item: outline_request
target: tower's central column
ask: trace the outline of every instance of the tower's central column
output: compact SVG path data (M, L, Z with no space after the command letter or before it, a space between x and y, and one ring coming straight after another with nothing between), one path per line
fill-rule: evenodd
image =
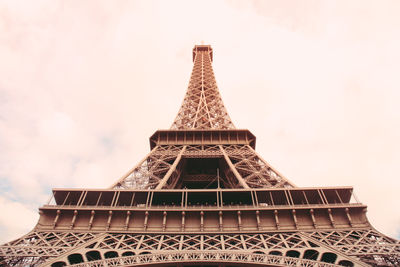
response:
M218 89L212 67L213 52L211 46L202 45L200 46L196 46L193 50L193 58L194 64L187 92L181 107L175 120L170 129L231 129L235 128L224 106L220 95Z

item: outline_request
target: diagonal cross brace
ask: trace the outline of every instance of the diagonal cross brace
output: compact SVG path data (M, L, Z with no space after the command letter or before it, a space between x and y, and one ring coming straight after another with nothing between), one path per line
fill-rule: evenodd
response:
M175 170L181 159L183 154L185 151L187 146L183 146L183 147L179 153L173 164L165 175L159 183L155 189L162 189L169 179L172 174Z
M222 145L219 145L219 147L224 156L224 157L230 168L233 173L243 188L249 189L250 188L239 173L236 169L232 162L231 161L225 150L223 149Z

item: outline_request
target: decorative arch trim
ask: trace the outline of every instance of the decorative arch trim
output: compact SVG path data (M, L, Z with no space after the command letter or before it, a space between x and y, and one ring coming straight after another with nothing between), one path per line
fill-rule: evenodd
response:
M244 252L220 251L212 251L208 252L204 251L197 251L189 252L185 252L159 253L136 255L114 258L104 259L87 263L80 263L73 266L78 267L98 266L102 263L112 266L149 266L162 263L187 263L191 262L204 263L212 262L214 263L218 262L229 263L240 263L249 265L278 266L316 266L315 264L320 264L317 266L331 267L337 266L337 265L306 259L274 255L249 253Z

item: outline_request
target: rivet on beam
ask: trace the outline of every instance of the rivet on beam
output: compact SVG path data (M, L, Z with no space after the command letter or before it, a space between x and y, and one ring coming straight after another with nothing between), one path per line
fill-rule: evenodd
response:
M61 212L60 210L57 210L55 220L54 218L53 226L53 230L55 228L59 219Z
M239 230L242 230L242 224L241 215L241 211L237 211L238 221Z
M310 213L314 228L317 228L316 220L315 219L314 210L312 209L310 209Z
M182 211L182 215L181 230L182 232L185 231L185 213L186 212Z
M74 210L74 214L70 225L70 229L73 229L75 223L78 213L78 211L76 210Z
M167 213L165 210L163 213L163 220L162 227L162 231L165 231L166 227Z
M147 210L145 213L144 226L144 230L147 230L147 225L148 221L149 213Z
M350 226L352 226L353 228L353 224L352 219L350 215L349 209L347 207L345 210L348 220L350 224Z
M261 230L260 214L260 212L258 209L256 212L257 227L258 230Z
M110 227L112 216L113 213L110 209L108 218L107 222L106 229L108 231Z
M295 225L296 229L298 229L298 222L296 214L296 210L293 209L292 212L293 218Z
M127 212L125 223L125 231L126 229L127 231L129 224L131 213L132 212L128 211Z
M200 215L201 215L200 220L201 218L200 223L200 230L203 231L204 231L204 212L202 211L201 210Z
M95 214L95 212L93 209L91 212L91 216L89 222L88 229L91 229L93 222Z
M220 231L223 231L223 215L222 211L219 211L219 227Z
M335 229L335 222L333 218L332 211L329 207L328 212L328 213L331 223L331 224Z
M279 219L278 214L278 212L275 208L274 213L274 215L276 223L277 230L278 229L280 229Z

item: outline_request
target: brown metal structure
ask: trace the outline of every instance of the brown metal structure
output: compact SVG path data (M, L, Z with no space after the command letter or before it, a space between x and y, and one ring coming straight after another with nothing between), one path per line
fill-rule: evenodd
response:
M40 219L34 229L23 237L0 246L1 263L7 266L156 266L327 266L400 266L400 242L376 231L366 219L366 206L355 200L352 187L296 187L255 152L256 137L249 131L236 129L228 115L220 96L212 69L213 50L208 45L196 45L193 50L194 66L186 96L171 129L157 131L150 138L151 152L135 167L108 189L53 189L53 196L50 202L40 208Z

